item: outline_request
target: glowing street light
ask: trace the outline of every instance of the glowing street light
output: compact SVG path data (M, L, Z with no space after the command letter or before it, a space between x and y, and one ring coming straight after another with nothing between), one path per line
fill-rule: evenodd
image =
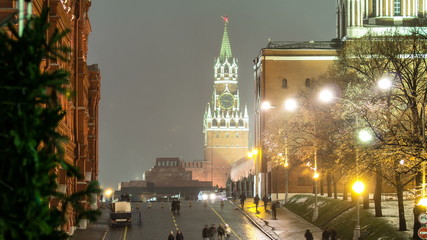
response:
M297 101L294 99L293 98L285 100L284 105L285 110L289 111L293 111L297 109L298 105Z
M383 78L379 80L378 80L377 84L378 88L382 89L383 90L388 90L392 88L392 84L393 84L391 80L387 77L385 77Z
M365 129L361 130L360 130L358 134L358 137L361 141L366 143L371 141L373 138L373 137L370 131L369 131Z
M355 227L353 236L353 240L357 240L360 239L360 206L359 208L360 202L360 196L363 191L364 191L365 187L364 183L360 181L357 180L353 185L352 187L353 191L357 194L357 222Z
M270 102L266 101L264 101L263 103L262 101L261 108L265 110L270 109L275 107L273 106L272 106Z
M111 200L110 197L112 196L113 190L111 188L107 188L109 189L106 189L104 193L106 197L107 200Z
M335 95L332 90L328 89L322 89L324 90L320 91L319 96L319 100L321 100L323 102L328 103L332 101L332 100L336 98Z

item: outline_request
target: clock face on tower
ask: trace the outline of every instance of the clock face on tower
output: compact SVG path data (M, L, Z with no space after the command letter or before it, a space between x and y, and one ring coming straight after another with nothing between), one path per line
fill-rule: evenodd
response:
M224 93L219 96L220 107L223 109L229 109L233 107L234 105L234 96L232 94L228 93Z

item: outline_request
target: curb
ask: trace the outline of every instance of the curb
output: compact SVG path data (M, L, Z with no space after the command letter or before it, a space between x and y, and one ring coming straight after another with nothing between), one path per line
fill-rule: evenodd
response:
M240 207L236 206L231 200L230 203L241 211L252 223L268 237L273 240L280 240L280 237L272 230L273 229L266 224L265 224L264 220L261 219L255 216L252 216L243 209L240 209Z

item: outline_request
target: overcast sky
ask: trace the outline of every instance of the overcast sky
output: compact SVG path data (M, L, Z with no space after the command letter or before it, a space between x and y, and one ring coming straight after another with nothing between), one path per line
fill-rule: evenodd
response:
M252 61L267 44L268 39L289 41L330 40L335 38L335 0L122 0L92 0L89 16L92 29L89 39L88 64L98 63L101 71L101 98L99 110L99 179L103 187L117 187L118 182L141 178L142 173L153 167L156 157L180 157L185 161L203 160L203 142L202 123L205 106L211 99L213 88L213 72L214 60L219 54L224 25L221 16L225 15L229 17L228 31L233 55L239 60L239 83L241 106L247 104L251 119L251 127L253 122L253 74Z

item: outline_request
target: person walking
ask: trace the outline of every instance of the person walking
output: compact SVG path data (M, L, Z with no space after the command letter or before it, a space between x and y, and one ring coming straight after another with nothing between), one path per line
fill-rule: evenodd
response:
M208 240L210 239L209 228L207 224L206 224L202 231L202 236L203 240Z
M221 224L220 223L217 229L218 235L218 240L224 240L225 234L225 230Z
M335 229L332 229L330 232L330 239L333 240L337 240L337 231L336 233Z
M257 210L260 198L259 197L257 193L255 197L254 198L254 202L256 207L256 211L258 214L258 208Z
M224 236L226 236L226 240L229 240L231 235L231 229L228 224L225 224L225 231L226 235Z
M177 214L180 214L180 209L181 205L180 204L180 200L177 200L176 202L176 206Z
M273 218L274 220L277 219L276 216L277 211L276 213L277 204L276 202L272 202L271 211L272 220Z
M171 231L168 237L168 240L175 240L175 238L173 232L174 231Z
M267 211L267 207L269 199L268 198L266 194L265 194L262 200L263 200L264 204L264 208L266 212Z
M244 203L246 199L246 197L244 193L241 193L240 198L239 196L240 202L242 209L244 208Z
M176 237L175 239L178 240L184 240L184 237L181 231L179 230L177 230Z
M209 234L210 240L215 240L217 236L217 230L215 224L212 224L210 228L209 229Z
M309 229L306 229L306 231L304 235L305 239L308 240L313 240L314 239L312 234Z
M176 212L176 201L174 200L172 200L171 205L171 211L174 215Z
M329 240L330 234L330 232L328 228L326 228L322 233L322 240Z

